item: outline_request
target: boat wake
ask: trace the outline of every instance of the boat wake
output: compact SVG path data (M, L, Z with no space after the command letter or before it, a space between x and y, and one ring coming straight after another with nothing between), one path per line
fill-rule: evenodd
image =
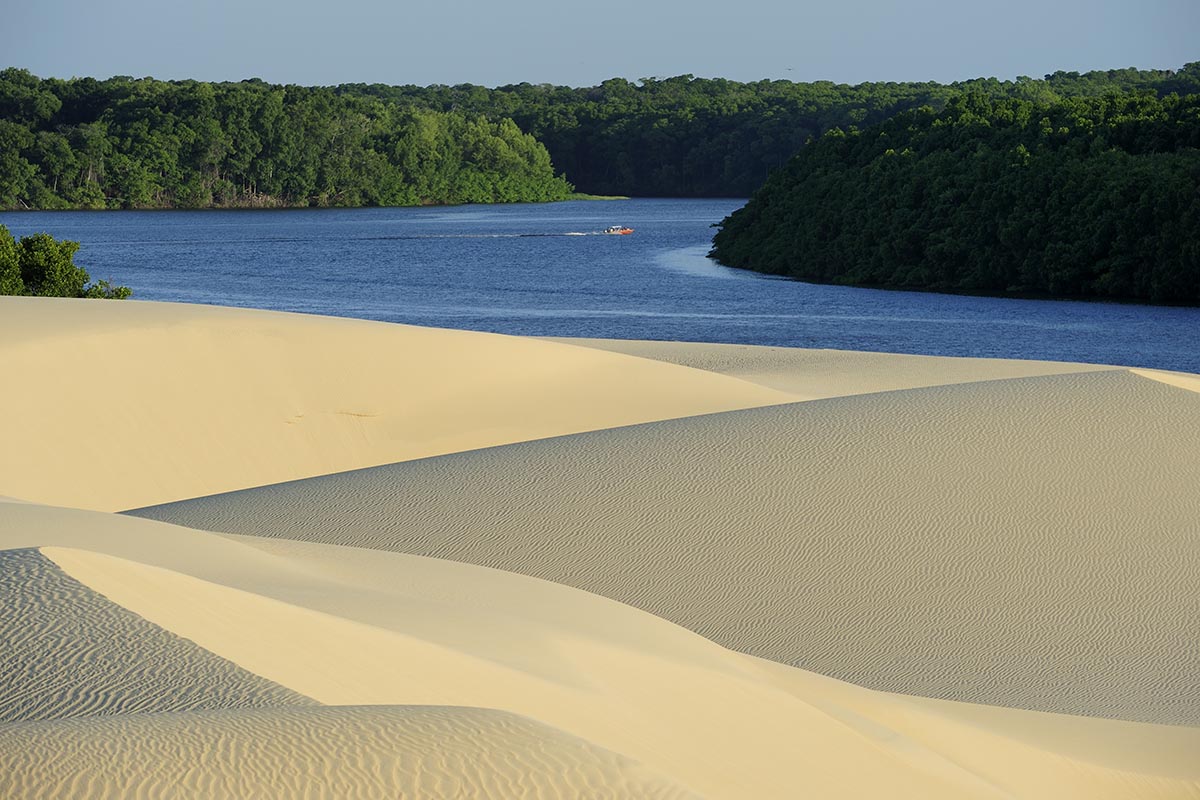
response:
M521 233L467 234L420 234L364 237L360 240L370 241L391 240L460 239L489 239L571 237L604 236L612 235L612 231L601 230L599 231L585 231Z

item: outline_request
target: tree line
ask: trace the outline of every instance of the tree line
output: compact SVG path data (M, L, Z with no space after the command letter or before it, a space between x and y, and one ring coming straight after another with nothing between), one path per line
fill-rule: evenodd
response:
M585 88L526 83L493 88L470 85L421 87L353 84L317 88L272 85L256 79L233 83L114 78L41 79L15 67L0 71L0 208L120 208L240 206L349 206L558 200L570 196L571 184L596 195L748 197L809 141L834 128L851 132L925 105L938 111L963 91L1022 99L1043 105L1078 96L1096 96L1113 91L1187 92L1200 88L1200 68L1194 64L1177 71L1127 69L1084 73L1058 72L1039 79L982 79L951 84L878 82L855 85L777 81L740 82L682 76L633 82L618 78Z
M573 187L553 169L546 149L509 119L396 104L321 88L269 85L259 81L217 84L118 77L110 79L40 80L26 71L12 68L0 71L0 208L130 208L262 206L348 206L550 201L568 198Z
M722 221L711 254L725 264L812 281L951 292L1147 300L1162 303L1200 304L1200 95L1134 91L1040 102L972 91L954 98L939 112L926 105L862 131L831 130L797 155L753 196L748 204Z
M511 119L546 146L555 164L581 191L605 195L696 197L748 197L772 171L784 165L806 142L833 128L849 129L877 124L905 110L927 105L940 110L953 97L972 90L996 97L1013 97L1048 104L1067 97L1100 95L1112 91L1150 90L1160 94L1200 90L1200 63L1176 71L1125 69L1082 73L1061 71L1036 79L1021 76L1015 80L977 79L944 85L930 82L879 82L848 85L824 81L801 83L779 80L744 83L686 75L662 79L644 78L635 83L617 77L586 89L526 83L490 89L474 85L428 86L342 85L338 93L374 97L446 111L462 110Z

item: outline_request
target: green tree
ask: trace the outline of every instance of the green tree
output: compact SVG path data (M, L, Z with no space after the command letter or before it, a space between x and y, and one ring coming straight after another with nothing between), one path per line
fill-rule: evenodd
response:
M79 248L79 243L67 240L57 241L48 234L40 233L21 238L17 249L22 281L28 294L51 297L80 297L88 280L88 273L73 263L73 257Z
M29 295L49 297L81 297L123 299L132 295L128 287L114 286L103 280L89 286L89 273L74 263L73 258L79 247L79 243L65 240L59 242L45 232L23 237L16 242L6 227L0 225L0 295Z
M1112 70L1000 81L990 77L948 85L929 83L738 82L685 75L632 82L617 77L590 88L521 84L492 89L473 85L415 87L354 84L331 88L269 85L259 80L217 84L133 78L42 80L21 69L0 70L0 208L275 206L537 201L566 197L567 176L585 192L653 196L748 196L796 153L831 129L863 129L921 106L939 111L965 91L986 101L1015 98L1039 107L1114 92L1144 91L1159 96L1200 92L1200 69L1192 63L1177 71ZM1142 149L1177 134L1160 119L1155 125L1133 125L1125 133ZM1070 137L1093 121L1084 112L1044 130L1046 140ZM1140 120L1139 110L1121 112Z
M1158 97L1143 91L1066 99L1049 106L990 95L976 87L950 101L942 113L921 108L860 132L830 131L773 175L744 208L722 221L712 253L725 264L808 280L950 292L1134 299L1165 303L1200 304L1200 227L1186 224L1200 215L1200 95Z
M0 207L29 207L38 169L22 155L33 146L34 138L30 131L19 124L0 119Z
M0 295L19 295L25 293L25 286L21 276L21 269L19 260L17 243L6 227L0 224Z

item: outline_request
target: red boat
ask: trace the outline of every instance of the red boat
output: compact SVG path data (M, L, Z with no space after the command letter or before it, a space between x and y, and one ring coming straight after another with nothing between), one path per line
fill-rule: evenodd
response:
M603 231L604 234L611 235L628 235L633 233L635 229L623 226L610 226Z

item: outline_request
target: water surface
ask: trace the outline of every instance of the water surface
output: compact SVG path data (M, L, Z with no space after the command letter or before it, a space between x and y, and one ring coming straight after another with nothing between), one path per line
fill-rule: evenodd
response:
M4 213L0 219L17 236L41 231L83 243L77 259L94 277L134 287L136 298L286 310L518 334L709 341L950 355L1050 359L1200 371L1200 309L1118 304L967 297L814 285L721 267L706 258L713 224L742 204L741 200L638 199L626 201L391 209ZM594 235L614 223L636 228L632 236Z

